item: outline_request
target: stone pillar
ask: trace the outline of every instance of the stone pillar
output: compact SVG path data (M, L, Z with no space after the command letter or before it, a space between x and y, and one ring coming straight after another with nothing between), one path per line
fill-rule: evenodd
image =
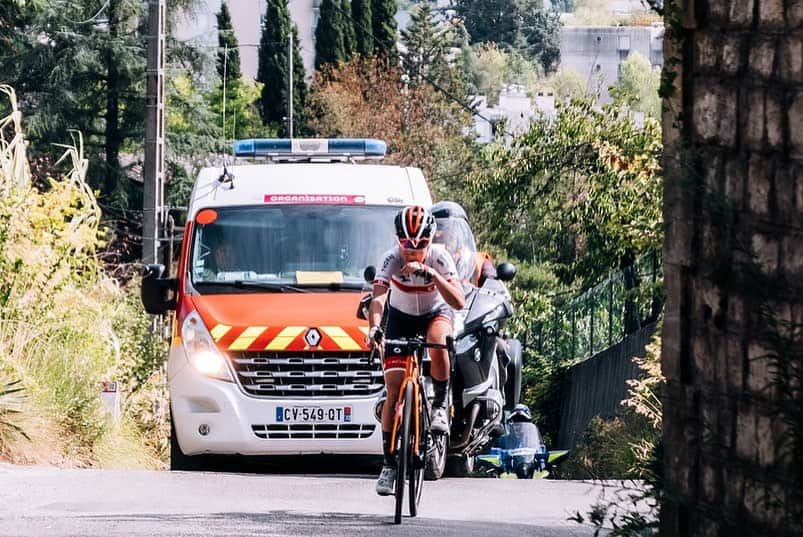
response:
M661 512L661 536L671 537L782 536L803 534L803 392L800 385L803 374L803 0L671 0L666 4L665 87L675 87L665 101L664 123L665 169L665 226L664 267L666 296L662 365L668 383L664 403L664 478L666 495Z

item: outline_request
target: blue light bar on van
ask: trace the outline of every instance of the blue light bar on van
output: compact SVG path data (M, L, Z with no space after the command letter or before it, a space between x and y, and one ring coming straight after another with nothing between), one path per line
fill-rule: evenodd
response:
M233 145L233 152L236 157L347 157L382 158L386 155L387 147L385 141L374 139L314 139L295 138L291 139L250 139L235 141Z

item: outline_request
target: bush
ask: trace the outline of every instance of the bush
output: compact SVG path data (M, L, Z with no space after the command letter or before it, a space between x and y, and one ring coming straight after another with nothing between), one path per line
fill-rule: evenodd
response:
M28 395L23 411L48 420L47 429L57 431L56 441L50 436L32 440L51 443L65 453L67 464L90 465L100 462L98 449L102 447L104 464L116 464L116 449L129 460L154 466L163 452L152 442L142 442L160 425L132 408L161 405L162 392L152 389L152 376L159 370L166 350L164 342L150 332L150 321L138 304L134 288L124 289L103 274L96 252L101 243L100 209L85 180L87 164L83 157L80 134L57 163L67 162L73 166L59 179L48 178L42 190L32 185L19 114L11 88L0 87L11 100L12 114L0 123L0 357L0 371L20 380ZM99 394L102 380L117 380L124 391L124 414L120 425L114 426L101 409ZM5 451L26 450L28 446L6 442Z

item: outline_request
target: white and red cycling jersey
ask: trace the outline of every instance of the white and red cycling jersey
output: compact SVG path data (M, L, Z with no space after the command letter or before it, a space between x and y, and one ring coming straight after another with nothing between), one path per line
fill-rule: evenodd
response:
M380 268L376 275L373 283L388 286L391 291L389 299L389 306L411 316L423 316L438 310L446 305L432 278L426 275L414 274L403 276L400 271L405 264L398 245L387 251L383 256ZM459 281L455 264L451 256L445 248L438 244L431 244L423 264L431 267L439 273L448 281Z

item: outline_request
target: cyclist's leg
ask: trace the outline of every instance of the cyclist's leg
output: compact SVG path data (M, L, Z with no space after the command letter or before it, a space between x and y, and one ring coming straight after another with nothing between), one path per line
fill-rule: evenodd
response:
M393 494L392 488L396 470L395 458L390 452L390 446L395 410L400 388L405 374L406 356L401 356L394 353L392 348L386 347L384 357L384 375L386 387L386 400L383 406L381 415L384 460L382 473L377 484L377 492L381 494ZM419 318L407 315L389 306L385 338L394 339L411 337L421 333L420 322Z
M448 420L446 407L450 369L449 357L447 349L430 349L431 365L431 373L434 388L433 411L431 427L433 431L442 432L448 432ZM446 344L446 337L452 334L452 318L450 309L440 310L430 323L427 334L427 341L431 343Z

